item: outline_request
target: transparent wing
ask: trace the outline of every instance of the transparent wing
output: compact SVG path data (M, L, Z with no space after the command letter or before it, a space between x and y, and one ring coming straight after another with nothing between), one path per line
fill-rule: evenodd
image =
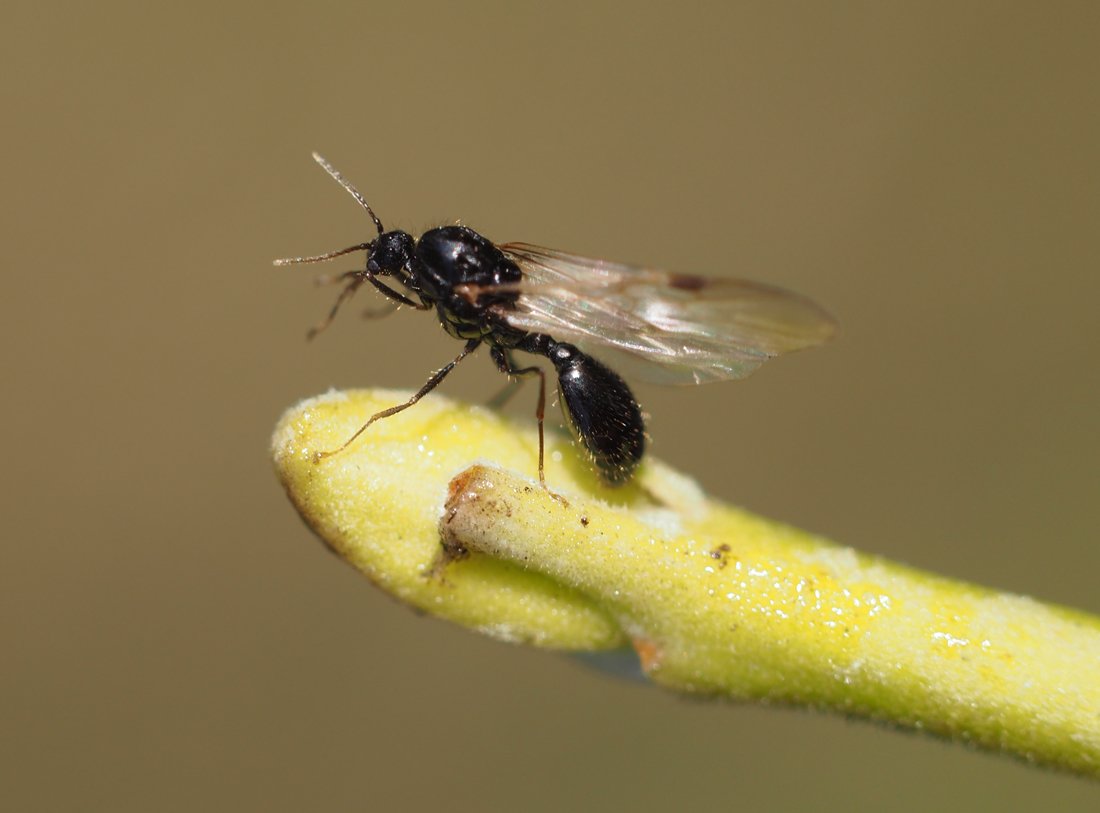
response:
M548 334L559 341L568 341L635 378L661 384L694 384L741 378L748 375L771 357L825 342L836 330L832 316L808 299L778 288L742 280L711 279L622 265L522 243L509 243L499 247L524 271L524 281L513 286L520 294L514 309L500 310L508 323L523 330Z

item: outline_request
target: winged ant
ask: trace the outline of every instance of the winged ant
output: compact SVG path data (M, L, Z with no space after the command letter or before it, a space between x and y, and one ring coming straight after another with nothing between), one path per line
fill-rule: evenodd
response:
M457 225L429 229L417 239L404 230L387 231L360 192L316 152L312 157L364 208L378 230L375 239L321 255L275 260L276 265L318 263L363 250L367 258L363 268L338 275L346 284L326 318L310 332L311 337L329 325L343 304L366 282L395 305L434 311L447 333L465 343L461 352L437 372L407 401L376 413L337 449L314 454L317 461L347 449L373 422L406 410L439 385L456 366L484 343L498 369L510 377L538 376L539 481L545 487L543 430L547 376L541 367L517 364L516 351L547 357L555 371L564 419L603 482L614 487L629 482L644 454L647 439L641 408L621 375L591 354L597 353L642 380L668 384L695 384L745 377L769 358L826 341L836 328L828 313L807 299L775 287L741 280L713 279L612 263L522 243L495 244L469 227Z

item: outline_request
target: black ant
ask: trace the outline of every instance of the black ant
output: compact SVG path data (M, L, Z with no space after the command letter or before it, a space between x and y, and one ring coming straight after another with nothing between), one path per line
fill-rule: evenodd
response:
M484 343L499 370L512 377L538 376L539 481L545 488L543 428L547 378L541 367L518 365L513 354L518 351L547 357L556 372L562 410L572 434L586 451L601 481L614 487L629 482L644 454L646 439L642 410L622 377L589 352L614 355L617 366L629 367L641 379L671 384L692 384L744 377L772 356L824 342L834 331L833 318L807 299L773 287L745 281L714 279L621 265L521 243L495 244L471 228L456 225L430 229L416 239L403 230L387 231L359 191L316 152L313 158L362 205L379 233L372 241L320 255L276 260L275 265L322 262L354 252L366 252L365 268L340 275L347 283L329 314L311 335L327 327L343 303L366 281L394 304L435 312L446 332L465 343L460 354L434 374L408 401L376 413L339 448L315 454L317 460L342 452L374 422L407 409L439 385L458 364Z

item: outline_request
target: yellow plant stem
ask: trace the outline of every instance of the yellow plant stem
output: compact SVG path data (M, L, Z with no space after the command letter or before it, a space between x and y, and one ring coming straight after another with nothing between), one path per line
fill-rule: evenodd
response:
M393 595L421 609L502 638L560 649L594 650L632 643L650 679L677 691L827 708L939 734L1088 775L1100 776L1100 621L1092 616L938 577L884 561L708 499L692 481L656 461L647 461L636 484L619 491L601 488L567 442L552 436L548 444L547 493L534 479L537 447L534 433L482 409L458 405L436 396L372 427L344 453L314 463L313 452L338 447L370 414L407 398L403 393L368 391L332 394L305 402L285 415L272 443L277 469L294 504L325 543Z

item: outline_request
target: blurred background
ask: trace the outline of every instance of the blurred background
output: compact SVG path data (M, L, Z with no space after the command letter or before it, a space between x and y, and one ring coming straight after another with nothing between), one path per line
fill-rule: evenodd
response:
M927 739L813 713L681 700L645 686L625 684L559 656L499 644L407 611L324 551L289 506L266 459L269 433L284 407L330 387L417 386L458 347L422 313L363 323L351 309L316 342L303 340L336 293L312 286L312 268L271 268L271 258L324 251L370 238L370 221L308 157L317 148L362 189L386 225L414 231L459 219L498 241L524 240L611 259L782 284L819 300L838 316L844 332L831 345L774 363L746 382L689 389L636 388L650 416L654 454L697 476L713 495L859 548L952 576L1098 613L1100 200L1100 11L1094 3L810 3L616 4L590 1L526 7L511 3L8 4L1 39L4 293L1 297L5 448L0 487L6 530L0 550L0 803L6 810L649 809L1096 809L1095 785ZM442 391L477 401L501 382L487 357L462 366ZM530 414L529 392L509 408Z

